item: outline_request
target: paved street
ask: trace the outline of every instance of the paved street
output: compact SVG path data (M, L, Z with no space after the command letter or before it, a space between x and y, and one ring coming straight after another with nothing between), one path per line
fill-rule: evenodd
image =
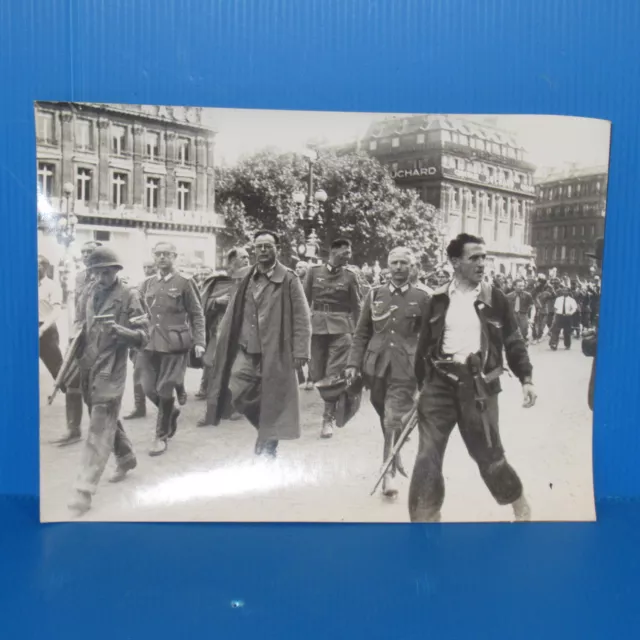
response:
M138 466L124 482L114 486L106 481L114 468L111 460L86 520L143 521L270 521L407 522L408 479L400 478L401 493L395 503L370 494L381 461L382 439L379 423L367 399L355 419L330 440L319 440L321 404L317 391L301 391L303 412L302 439L282 444L277 462L257 462L253 454L255 431L245 420L223 422L219 427L195 428L195 423L204 410L204 403L193 400L201 372L190 370L187 376L188 403L183 409L178 431L165 455L154 459L146 454L154 432L155 412L152 406L147 418L124 423L138 456ZM591 416L586 399L591 360L582 356L578 341L570 351L551 352L545 342L530 349L539 399L535 409L522 410L520 385L514 378L504 376L501 400L501 432L509 460L521 476L536 520L575 520L595 518L592 487L592 439ZM64 398L61 394L50 408L45 402L53 382L42 365L40 371L41 443L41 515L44 522L70 519L66 506L79 465L82 443L61 450L49 442L64 433ZM453 433L445 459L446 497L442 514L444 522L511 520L511 509L497 506L481 481L476 465L469 458L457 430ZM417 449L417 432L404 449L405 466L410 474ZM132 408L131 371L122 413ZM88 422L86 414L82 425L85 434Z

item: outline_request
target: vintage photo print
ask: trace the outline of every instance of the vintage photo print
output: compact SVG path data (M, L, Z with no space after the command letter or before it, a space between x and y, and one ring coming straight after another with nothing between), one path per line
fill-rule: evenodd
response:
M41 521L447 522L595 520L592 478L592 409L607 191L610 122L558 116L290 112L124 104L40 102L35 104L37 174L41 505Z

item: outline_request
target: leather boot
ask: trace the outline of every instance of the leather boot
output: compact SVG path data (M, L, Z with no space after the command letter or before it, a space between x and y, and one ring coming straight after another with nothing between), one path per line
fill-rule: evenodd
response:
M167 431L165 425L166 419L164 414L165 400L159 400L156 424L155 438L149 451L149 455L155 457L163 454L167 448Z
M68 390L65 396L65 404L68 433L60 439L53 441L60 447L67 446L81 441L81 424L83 412L83 401L81 393L77 390Z
M129 420L133 419L142 418L146 416L146 400L144 392L142 386L137 383L134 387L134 408L132 412L126 416L123 417L124 420Z
M169 439L171 439L176 433L178 426L177 421L181 411L173 406L175 402L173 398L160 401L164 404L163 411L163 419L167 421L163 428Z
M203 371L199 390L195 395L196 400L203 400L207 398L208 383L210 375L209 371L210 369L209 367L204 367Z
M125 479L126 475L129 471L134 469L137 465L137 460L134 458L124 464L118 465L114 473L109 480L110 483L116 483L120 482Z
M176 388L176 394L179 405L183 406L186 404L187 400L187 394L185 389L183 385L178 385Z

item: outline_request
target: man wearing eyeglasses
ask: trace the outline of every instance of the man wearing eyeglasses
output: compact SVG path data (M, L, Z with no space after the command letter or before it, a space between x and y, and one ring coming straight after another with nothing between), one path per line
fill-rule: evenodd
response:
M296 369L309 362L311 333L309 308L299 279L294 271L285 267L278 261L279 237L274 232L263 230L254 235L256 263L242 279L231 300L220 324L208 400L212 423L216 425L235 410L245 415L258 432L255 453L275 458L279 441L300 438L300 409Z
M176 388L183 384L190 350L194 347L196 357L201 358L205 350L205 328L203 311L196 289L189 279L178 273L173 266L178 254L174 244L160 241L155 247L153 252L158 272L143 282L140 288L141 293L149 313L149 340L145 348L136 355L136 367L140 367L142 386L147 397L158 409L155 438L149 453L152 457L162 455L167 449L168 441L175 434L180 411L174 405Z

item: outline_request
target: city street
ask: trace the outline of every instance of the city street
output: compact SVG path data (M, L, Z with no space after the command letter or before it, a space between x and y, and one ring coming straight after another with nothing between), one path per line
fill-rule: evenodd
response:
M400 496L392 502L371 493L381 463L382 439L379 423L367 399L356 417L328 441L319 438L322 407L317 391L300 390L303 413L301 440L281 443L278 461L258 462L253 454L255 431L245 420L225 421L218 427L196 428L195 423L204 411L205 403L192 399L199 386L200 371L188 370L186 385L190 400L182 410L178 431L165 455L154 459L146 454L154 433L155 409L149 404L146 419L123 422L138 455L138 467L119 485L106 482L113 470L112 457L90 510L81 520L142 521L283 521L358 522L408 522L407 499L409 480L399 477ZM501 398L501 432L508 458L522 478L535 520L587 520L595 518L592 484L592 415L587 406L587 389L592 361L581 354L579 341L575 341L571 350L550 351L546 342L531 348L538 402L534 409L523 410L520 386L514 377L504 376ZM61 393L50 407L45 403L53 382L42 364L40 368L41 448L41 520L58 521L71 519L66 507L79 466L83 443L60 449L50 442L64 433L64 397ZM455 429L445 457L446 496L442 521L510 521L512 510L495 504ZM418 440L416 431L402 452L407 472L411 473ZM121 413L127 414L132 407L131 370ZM85 412L82 431L85 436L89 419Z

